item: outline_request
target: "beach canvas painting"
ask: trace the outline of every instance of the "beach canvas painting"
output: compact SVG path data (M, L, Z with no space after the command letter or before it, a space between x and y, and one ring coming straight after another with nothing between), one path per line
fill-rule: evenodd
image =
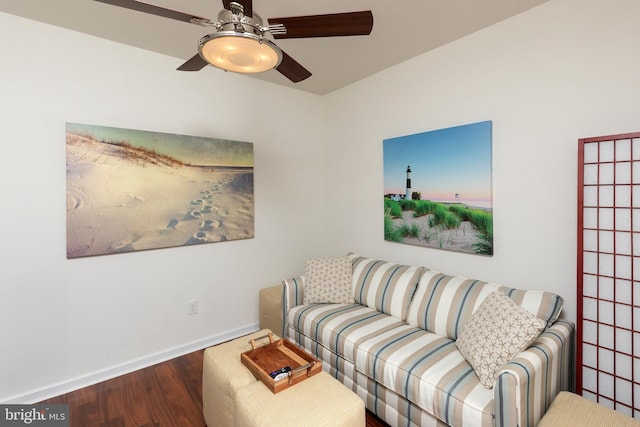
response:
M475 254L493 255L492 159L492 121L486 121L471 124L383 140L384 194L384 238L388 241Z
M66 204L67 222L67 258L71 258L253 238L254 226L253 143L245 142L72 123L66 123L67 186Z

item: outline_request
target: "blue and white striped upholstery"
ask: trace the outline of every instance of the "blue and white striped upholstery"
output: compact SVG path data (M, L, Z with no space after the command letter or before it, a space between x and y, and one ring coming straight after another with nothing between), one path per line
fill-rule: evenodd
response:
M355 302L375 309L404 321L406 319L408 307L424 269L420 267L415 267L361 257L351 254L353 258L353 286Z
M473 370L459 352L453 340L407 325L395 318L360 305L326 304L313 304L295 307L290 310L288 320L297 342L302 340L303 335L327 349L335 360L337 355L354 365L355 369L391 391L403 396L447 423L455 425L491 425L494 393L481 385Z
M304 287L305 279L303 275L298 277L290 278L282 281L282 304L281 302L283 324L281 337L286 337L288 329L288 313L290 308L303 304L304 298Z
M550 293L517 290L479 281L449 276L423 269L423 277L410 304L406 321L377 309L377 304L303 304L304 276L283 281L283 306L287 338L324 360L322 367L363 398L368 409L393 426L479 426L486 427L535 426L559 391L570 389L572 379L571 367L573 323L557 319L562 305L562 298ZM489 293L497 289L507 293L514 301L548 322L549 326L528 349L518 355L500 370L493 389L486 389L456 347L454 339L463 324ZM364 279L365 269L387 264L354 256L354 283L371 283ZM366 296L368 292L365 284L359 287ZM373 301L363 297L360 301Z
M429 269L422 276L420 283L409 308L407 319L408 324L454 339L458 337L464 325L471 317L488 295L497 290L501 291L513 299L515 303L526 309L550 325L558 318L563 305L563 299L559 296L550 292L518 290L490 283L463 277L446 275Z
M305 335L314 341L319 342L330 351L341 356L348 361L353 363L356 358L356 350L362 341L365 341L385 331L394 329L404 325L402 321L371 308L362 305L328 304L311 304L294 307L289 311L288 320L291 329L297 334Z
M572 347L573 334L575 328L572 322L560 319L555 322L538 337L527 350L521 353L509 362L499 371L494 391L495 410L497 419L501 420L501 425L507 426L511 425L536 426L557 394L561 391L571 389L573 381L573 371L572 367L574 363Z

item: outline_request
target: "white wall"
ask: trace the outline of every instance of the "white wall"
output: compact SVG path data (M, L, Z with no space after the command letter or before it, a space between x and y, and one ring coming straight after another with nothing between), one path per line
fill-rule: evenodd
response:
M553 0L532 10L371 77L325 97L329 113L326 159L327 252L338 254L351 250L367 256L426 266L448 273L497 282L508 286L555 291L565 298L565 317L575 320L576 310L576 260L577 150L579 138L640 131L638 104L640 97L640 29L640 2L633 0ZM486 257L392 243L383 241L383 210L382 139L477 122L493 120L494 257Z
M0 121L2 125L0 239L0 401L24 402L38 400L58 392L166 358L257 328L257 289L277 283L285 276L303 273L305 259L318 253L323 235L321 188L322 104L318 96L210 68L197 73L182 73L174 70L183 61L0 13L0 49L5 59L0 69ZM66 219L65 125L66 121L254 142L255 178L255 239L71 260L66 260ZM199 314L187 316L187 301L199 299Z

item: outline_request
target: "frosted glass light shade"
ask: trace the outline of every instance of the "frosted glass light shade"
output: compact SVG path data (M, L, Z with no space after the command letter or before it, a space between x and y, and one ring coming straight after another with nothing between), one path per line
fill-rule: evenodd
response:
M207 35L200 40L199 47L200 54L208 63L224 70L242 73L258 73L270 70L277 67L282 59L282 52L273 42L251 33L242 33L231 31L227 31Z

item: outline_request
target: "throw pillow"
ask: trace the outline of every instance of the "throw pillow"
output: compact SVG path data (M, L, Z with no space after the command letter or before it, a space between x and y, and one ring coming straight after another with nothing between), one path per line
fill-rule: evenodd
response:
M456 344L462 354L472 367L484 387L492 388L498 371L502 366L528 347L544 329L547 324L542 320L537 318L531 313L514 303L512 299L499 291L495 291L488 296L463 327Z
M354 304L352 285L352 266L351 259L347 256L341 257L317 258L307 259L305 273L304 304L321 303L335 303Z

